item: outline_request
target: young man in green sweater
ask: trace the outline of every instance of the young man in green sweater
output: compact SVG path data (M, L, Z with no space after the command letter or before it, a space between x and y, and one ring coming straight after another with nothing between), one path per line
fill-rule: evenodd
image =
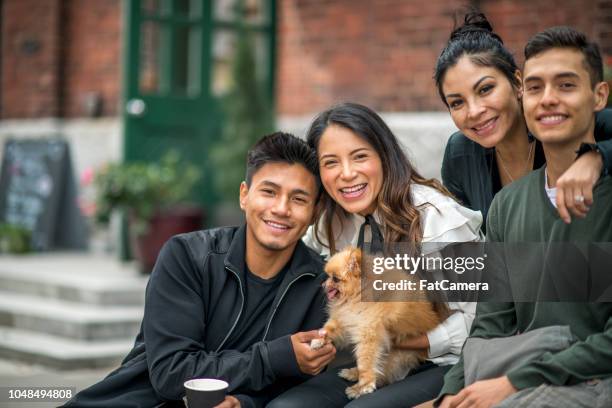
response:
M487 220L487 241L511 243L532 242L612 242L612 176L601 177L591 197L579 190L574 191L573 197L559 197L579 208L591 207L587 215L566 225L555 210L555 184L559 177L575 160L577 151L586 154L594 141L594 113L605 107L609 91L607 83L603 82L602 62L597 45L588 41L584 35L567 27L556 27L544 31L531 38L525 48L523 107L528 127L543 144L547 165L504 188L494 199ZM545 341L543 353L519 364L515 364L501 375L467 384L467 345L461 360L448 372L438 402L440 407L565 407L612 407L612 303L526 302L482 302L478 307L470 338L512 341L513 336L552 326L569 326L573 340L556 350ZM512 278L511 293L518 293L525 287L514 287L520 279ZM508 268L509 276L523 272ZM514 345L523 346L519 339Z

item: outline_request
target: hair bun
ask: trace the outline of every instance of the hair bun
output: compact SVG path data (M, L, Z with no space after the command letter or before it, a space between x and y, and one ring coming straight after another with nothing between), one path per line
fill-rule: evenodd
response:
M492 26L483 13L476 11L471 11L465 15L463 24L453 30L450 36L450 41L452 41L473 34L480 34L489 35L494 38L502 44L504 44L500 36L494 32Z

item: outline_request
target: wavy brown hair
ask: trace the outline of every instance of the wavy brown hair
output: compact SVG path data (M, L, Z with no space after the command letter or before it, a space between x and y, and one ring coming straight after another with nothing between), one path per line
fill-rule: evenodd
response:
M427 179L421 176L411 164L400 145L396 137L379 115L367 107L356 103L343 103L334 106L318 115L312 123L307 133L307 143L318 152L319 142L327 127L331 125L343 127L353 132L371 145L380 157L383 170L383 183L377 199L377 209L381 219L385 243L403 242L420 243L422 239L422 228L418 209L413 203L411 192L411 183L429 186L450 197L452 196L441 183L434 179ZM321 208L314 227L316 240L330 249L331 254L336 253L335 236L341 231L333 231L333 219L337 216L342 226L349 214L331 198L324 190L321 199ZM323 222L323 227L327 237L326 243L318 236L319 222Z

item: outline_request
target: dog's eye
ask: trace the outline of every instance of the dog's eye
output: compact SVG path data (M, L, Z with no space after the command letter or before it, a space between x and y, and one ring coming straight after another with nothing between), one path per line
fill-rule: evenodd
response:
M340 282L340 279L335 276L333 276L332 279L333 282L336 283Z

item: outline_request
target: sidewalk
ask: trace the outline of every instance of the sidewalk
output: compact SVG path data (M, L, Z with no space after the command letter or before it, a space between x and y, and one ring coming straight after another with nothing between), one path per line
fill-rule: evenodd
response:
M140 275L134 263L120 263L113 256L87 253L47 253L24 256L0 256L0 355L9 356L11 360L0 358L0 387L49 387L58 386L76 388L77 392L98 381L115 368L131 347L141 318L147 276ZM0 400L0 408L56 407L59 402L9 402ZM90 354L95 368L69 368L79 366ZM59 361L64 369L39 364L40 361ZM25 334L23 340L10 342L10 335L16 333ZM32 350L40 351L40 356L35 356ZM51 340L46 343L40 342L47 337ZM104 359L94 356L99 352ZM113 346L109 355L109 344Z
M12 361L0 360L0 387L17 387L21 388L34 387L63 387L76 388L77 392L93 384L107 375L114 367L91 370L85 370L63 371L50 369L39 365L31 365ZM12 402L0 401L0 408L49 408L56 407L61 403L57 402L39 402L35 403L27 402Z

